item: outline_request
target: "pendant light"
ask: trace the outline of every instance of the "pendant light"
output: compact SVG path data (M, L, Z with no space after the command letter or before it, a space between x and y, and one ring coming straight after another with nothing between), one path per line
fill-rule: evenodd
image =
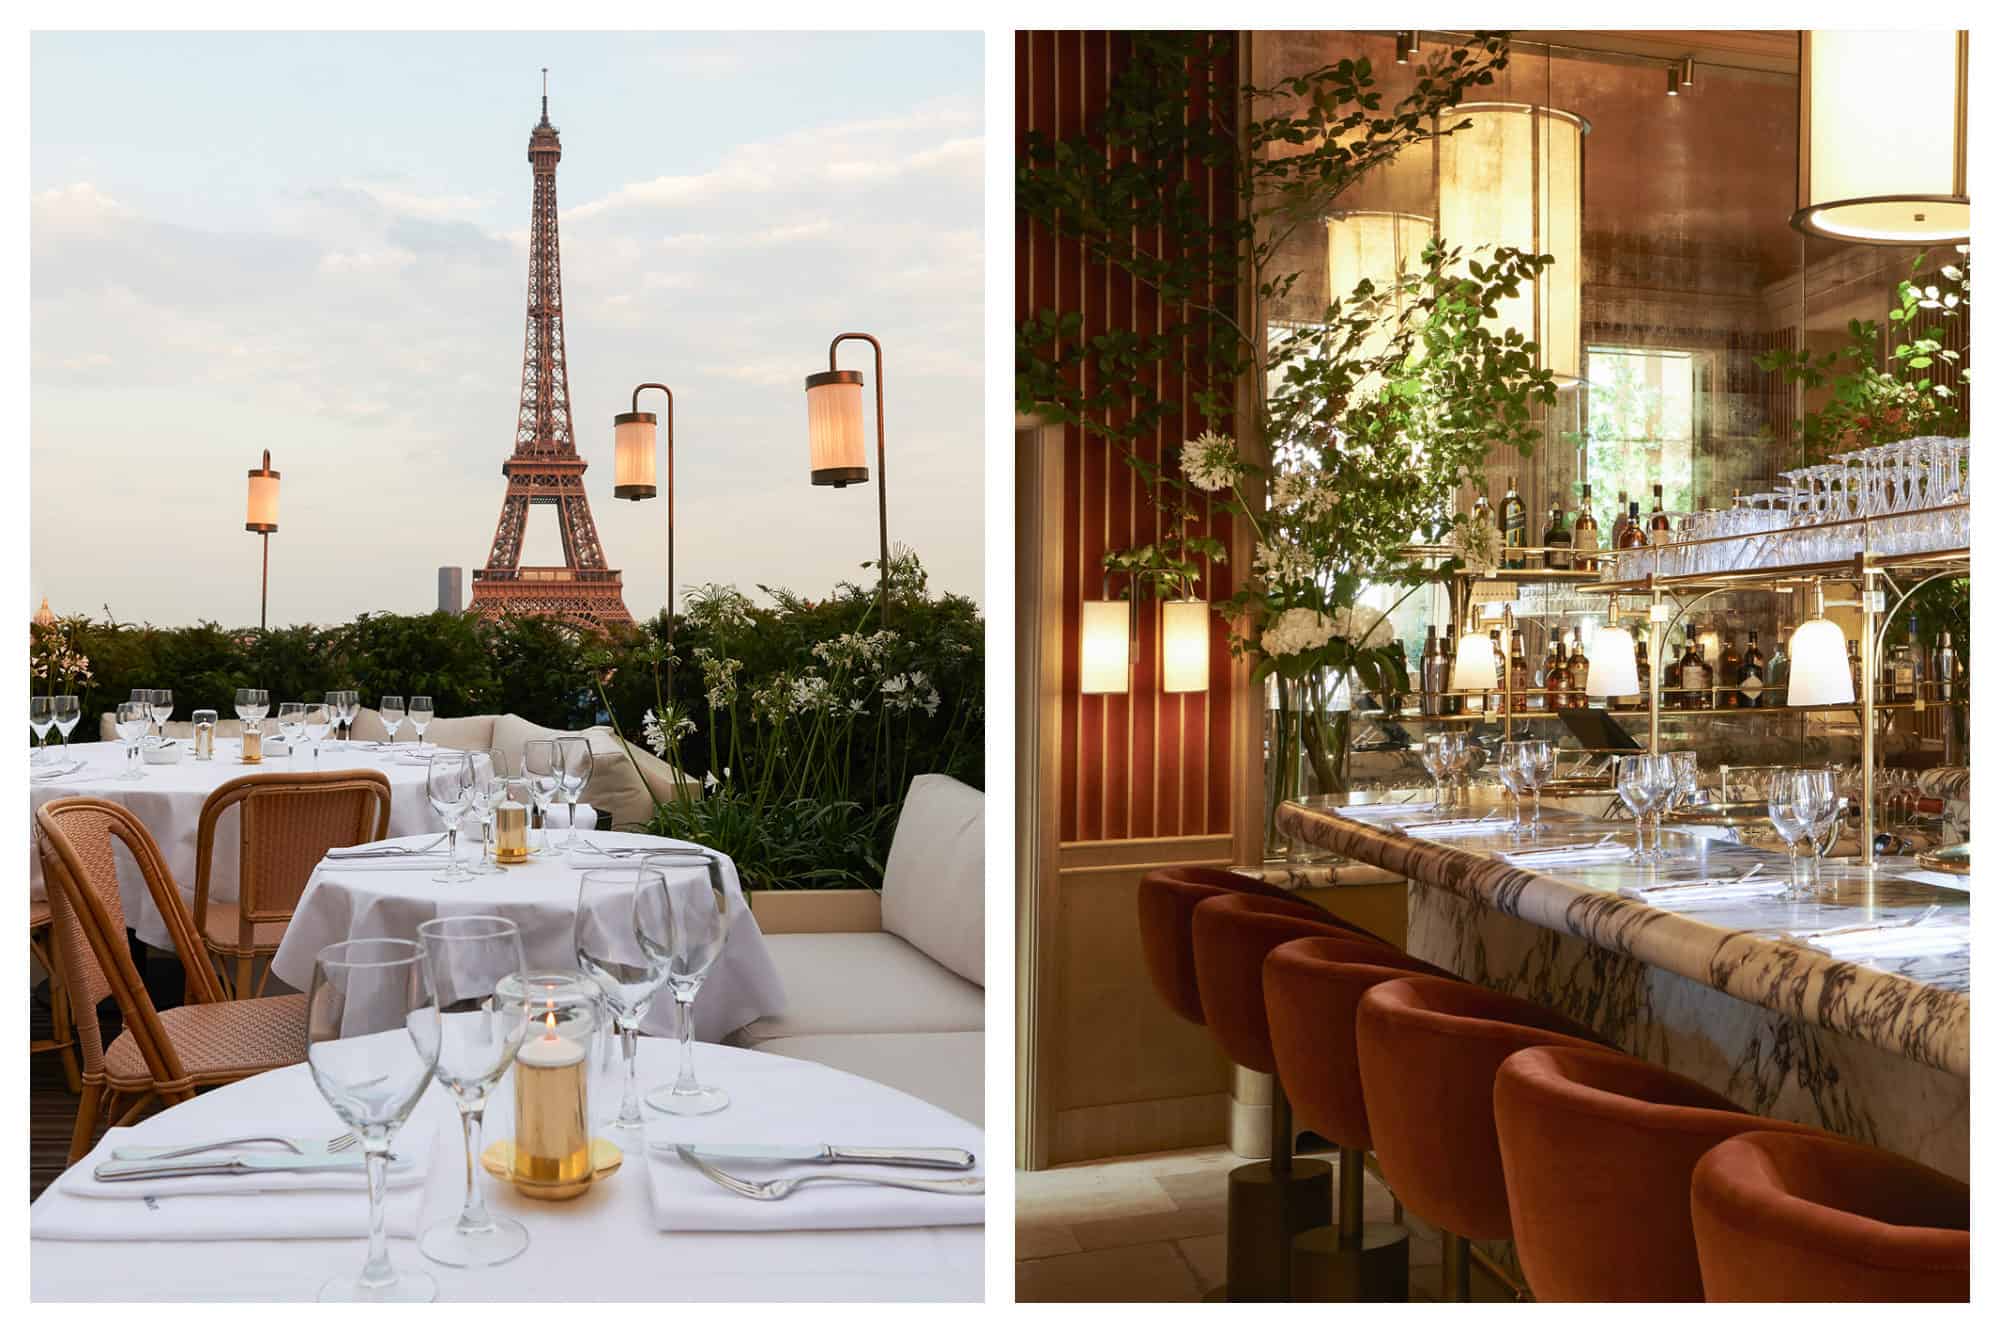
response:
M1791 638L1788 651L1790 661L1786 702L1794 706L1851 705L1855 700L1854 684L1845 649L1845 637L1839 626L1825 618L1824 589L1815 583L1816 610L1814 618L1799 625Z

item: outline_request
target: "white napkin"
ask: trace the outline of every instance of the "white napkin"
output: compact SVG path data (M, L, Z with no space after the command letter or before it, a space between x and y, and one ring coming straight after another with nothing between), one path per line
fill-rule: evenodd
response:
M47 1190L31 1213L31 1236L48 1240L237 1240L358 1238L367 1236L368 1216L365 1173L275 1173L241 1176L219 1175L143 1181L99 1182L90 1174L117 1146L141 1147L166 1141L160 1131L137 1126L108 1130L99 1145ZM385 1209L387 1233L405 1237L417 1234L435 1125L411 1125L396 1136ZM270 1126L205 1125L194 1137L225 1137ZM295 1137L317 1137L318 1130L279 1129Z
M1628 859L1631 854L1631 847L1614 841L1600 846L1581 848L1503 853L1504 858L1518 866L1540 866Z
M1379 803L1361 804L1338 807L1335 812L1342 815L1370 817L1428 813L1435 810L1435 802L1426 801L1403 803Z
M395 753L395 761L399 766L428 767L432 758L439 754L450 756L463 753L462 751L445 749L438 747L430 747L420 751L403 751Z
M687 1232L829 1230L975 1225L984 1223L984 1195L949 1195L902 1189L831 1183L805 1186L781 1201L759 1201L740 1197L706 1178L666 1145L676 1142L697 1143L688 1125L676 1120L650 1124L645 1156L655 1224L660 1231ZM894 1146L959 1147L973 1152L977 1158L970 1172L739 1161L715 1162L719 1168L741 1179L765 1180L820 1172L942 1180L986 1175L984 1136L977 1129L945 1130L933 1128L900 1133L873 1129L866 1140L842 1139L851 1146Z
M546 827L553 829L568 829L570 825L569 807L563 803L553 803L546 809ZM588 831L596 828L597 816L593 807L587 803L580 802L575 805L576 829Z
M1624 896L1659 906L1686 906L1714 902L1724 902L1752 896L1768 896L1785 888L1782 880L1770 876L1751 879L1713 880L1693 882L1685 884L1620 890Z
M1969 932L1963 924L1948 926L1895 927L1841 935L1793 936L1794 942L1844 961L1908 958L1944 954L1969 949Z

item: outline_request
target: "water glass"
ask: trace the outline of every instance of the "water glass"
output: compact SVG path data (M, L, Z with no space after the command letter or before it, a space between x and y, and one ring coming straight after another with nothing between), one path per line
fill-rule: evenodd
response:
M297 769L300 746L305 734L306 705L302 702L286 701L280 703L276 716L280 732L286 742L288 750L292 757L292 768Z
M114 721L118 736L126 743L128 768L121 776L129 780L145 776L140 759L140 744L143 737L149 733L152 723L151 706L148 700L133 699L117 705Z
M635 899L633 923L642 951L664 958L668 985L674 997L680 1045L680 1068L674 1084L653 1090L646 1098L647 1105L674 1115L706 1115L725 1108L731 1101L725 1090L701 1084L695 1074L693 1004L704 980L721 956L733 922L733 911L718 855L694 847L645 857L644 868L660 872L660 880L643 882L641 891L662 893L664 903L650 906Z
M1531 835L1540 833L1544 829L1540 801L1541 788L1554 776L1556 765L1555 745L1546 740L1527 740L1518 743L1516 754L1520 781L1531 792L1533 799L1533 817L1528 827Z
M427 794L434 811L445 824L448 840L448 865L432 877L434 881L448 883L469 880L474 876L460 864L455 854L459 828L471 798L473 771L470 756L460 753L432 755L427 772Z
M387 732L386 746L393 746L398 732L405 716L404 699L400 696L382 696L378 710Z
M152 721L159 727L159 739L163 744L166 740L165 725L170 720L174 710L171 689L157 689L148 692L151 704Z
M645 1129L636 1076L637 1040L641 1023L669 973L670 955L659 950L641 947L638 920L643 916L647 930L655 939L672 938L665 878L660 870L641 867L589 870L581 875L573 938L577 965L600 988L621 1042L625 1068L618 1114L608 1127L635 1137Z
M68 751L69 737L81 720L80 697L75 695L59 695L53 697L53 713L55 726L60 735L66 756Z
M559 846L565 851L584 845L576 830L576 806L590 779L593 761L589 737L581 735L564 735L554 739L557 755L557 769L560 793L568 808L569 826L566 838Z
M526 970L520 932L514 923L496 915L435 917L417 928L440 1017L436 1078L456 1099L461 1117L466 1159L466 1192L458 1218L435 1223L420 1236L420 1251L435 1261L457 1267L480 1267L500 1264L522 1253L528 1245L528 1230L516 1219L494 1216L485 1205L480 1184L481 1127L487 1099L515 1057L526 1034L527 1007L498 990L503 980Z
M1449 806L1445 782L1449 772L1449 765L1446 753L1446 743L1449 733L1433 730L1425 735L1421 752L1421 759L1426 772L1432 777L1435 787L1434 808L1440 812L1447 810Z
M1800 881L1797 843L1807 834L1807 824L1798 807L1797 770L1785 769L1773 774L1768 781L1766 791L1768 816L1775 830L1786 845L1790 862L1789 887L1794 895L1802 895L1807 889Z
M425 733L435 716L432 700L429 696L412 696L409 702L408 716L417 734L417 743L419 751L423 749L425 742Z
M1817 888L1822 881L1823 851L1838 822L1841 804L1833 770L1824 768L1808 768L1795 771L1796 809L1804 825L1811 852L1812 885Z
M489 865L494 843L493 818L494 807L505 797L507 781L504 758L497 750L472 750L464 752L471 769L471 780L468 789L470 809L479 822L481 831L481 853L478 863L470 870L475 874L505 874L504 870L495 860Z
M1635 819L1635 843L1631 861L1644 863L1662 859L1658 847L1647 848L1646 821L1656 810L1671 782L1671 770L1662 756L1650 754L1620 755L1616 761L1615 777L1618 796Z
M55 724L55 705L53 696L32 696L30 702L30 728L39 743L32 760L35 766L45 766L48 761L46 749L46 737Z
M524 742L522 757L522 775L528 786L542 829L541 845L531 854L546 856L554 854L558 851L549 835L547 827L547 813L561 791L560 751L554 739L537 739Z
M333 710L329 702L322 701L305 705L300 716L301 729L305 737L312 742L315 768L319 767L321 745L333 725Z
M386 1240L386 1179L392 1139L419 1101L435 1072L439 1051L439 1016L423 945L404 940L360 939L328 946L317 954L308 993L306 1060L316 1087L335 1112L359 1137L366 1161L369 1209L368 1258L358 1278L331 1278L318 1292L321 1301L422 1302L436 1298L436 1279L421 1271L399 1272L390 1262Z
M1512 798L1513 815L1507 826L1508 832L1517 834L1526 827L1522 814L1522 795L1525 787L1519 767L1518 754L1522 741L1504 741L1499 749L1497 773L1502 786Z
M266 690L250 688L238 688L235 693L235 711L238 718L247 727L255 727L269 714L269 694Z

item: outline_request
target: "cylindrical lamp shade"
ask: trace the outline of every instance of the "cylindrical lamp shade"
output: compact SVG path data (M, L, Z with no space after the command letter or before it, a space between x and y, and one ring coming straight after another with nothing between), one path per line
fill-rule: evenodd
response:
M1087 600L1082 603L1079 666L1080 692L1084 694L1121 694L1130 691L1130 667L1131 607L1127 601Z
M1512 326L1540 347L1540 366L1552 373L1560 387L1580 383L1582 156L1587 122L1570 112L1518 103L1464 103L1440 116L1441 127L1470 122L1467 127L1438 139L1438 232L1444 244L1464 249L1464 263L1490 261L1473 253L1476 247L1510 247L1554 260L1516 296L1499 299L1491 326L1496 332Z
M869 480L863 424L863 376L855 371L831 370L806 377L812 484L839 487Z
M263 452L263 466L249 471L245 530L260 533L277 532L280 485L280 474L270 468L270 451Z
M1206 691L1209 683L1210 607L1205 600L1176 600L1162 602L1162 690L1168 694Z
M614 418L615 472L614 496L636 501L657 495L656 460L657 417L653 412L635 412L616 414Z
M1633 697L1640 692L1637 670L1635 644L1631 633L1622 627L1606 626L1598 629L1591 644L1585 693L1589 698Z
M1380 211L1350 211L1327 216L1328 245L1329 305L1349 298L1364 279L1370 282L1378 293L1393 291L1388 310L1400 316L1405 303L1397 281L1398 276L1420 272L1422 257L1432 235L1432 218L1416 214ZM1361 356L1374 358L1386 350L1395 331L1395 322L1378 321L1357 349ZM1365 382L1355 392L1365 395L1375 385ZM1365 381L1380 379L1371 374Z
M1794 632L1789 647L1790 667L1785 703L1796 706L1842 705L1855 702L1854 684L1847 659L1844 636L1838 625L1825 619L1814 619L1801 624Z
M1497 668L1491 641L1488 635L1474 632L1463 635L1458 644L1449 689L1455 692L1494 689L1499 683Z
M1968 42L1965 31L1911 29L1891 31L1810 31L1801 33L1798 208L1792 225L1809 234L1871 244L1916 245L1967 240L1971 229L1966 164Z

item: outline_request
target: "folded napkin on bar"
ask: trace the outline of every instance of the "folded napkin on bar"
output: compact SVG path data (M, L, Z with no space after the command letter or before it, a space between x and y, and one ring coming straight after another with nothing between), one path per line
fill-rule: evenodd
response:
M1917 957L1951 953L1970 948L1969 931L1963 923L1949 925L1885 925L1881 928L1840 933L1832 931L1787 935L1791 942L1845 961L1859 961Z
M117 1148L143 1148L169 1137L143 1125L109 1129L95 1149L65 1173L31 1212L31 1234L35 1239L76 1241L333 1239L362 1238L369 1232L365 1171L220 1174L137 1181L97 1181L90 1173ZM416 1235L437 1125L429 1120L408 1126L396 1135L385 1208L388 1234L405 1237ZM205 1124L191 1137L220 1139L274 1128L270 1124ZM306 1131L294 1126L276 1131L303 1137L333 1136L324 1125ZM276 1145L256 1145L216 1151L217 1159L238 1152L270 1153Z
M685 1119L649 1123L646 1162L655 1224L660 1231L679 1232L828 1230L978 1225L984 1221L985 1196L934 1194L911 1190L833 1183L804 1186L782 1200L762 1201L737 1196L681 1160L670 1145L684 1142L699 1153L699 1143ZM847 1146L894 1146L957 1147L973 1152L977 1163L970 1172L733 1160L711 1163L734 1177L761 1181L820 1172L939 1181L984 1174L984 1137L978 1129L949 1130L933 1127L905 1132L876 1128L865 1137L841 1136L838 1141ZM705 1128L701 1137L716 1143L733 1141L733 1136L711 1135Z
M1577 847L1563 847L1502 853L1503 858L1516 865L1533 866L1622 860L1631 857L1631 848L1624 843L1613 842Z
M1711 902L1724 902L1751 896L1765 896L1782 892L1786 887L1784 881L1775 877L1760 877L1749 879L1715 879L1682 883L1631 887L1621 890L1622 895L1660 906L1685 906Z
M1430 813L1436 810L1435 801L1413 801L1406 803L1392 802L1361 804L1337 807L1335 813L1346 816L1372 817Z
M1508 816L1497 814L1483 817L1423 822L1397 823L1401 831L1433 840L1461 835L1481 835L1506 830L1512 822Z

